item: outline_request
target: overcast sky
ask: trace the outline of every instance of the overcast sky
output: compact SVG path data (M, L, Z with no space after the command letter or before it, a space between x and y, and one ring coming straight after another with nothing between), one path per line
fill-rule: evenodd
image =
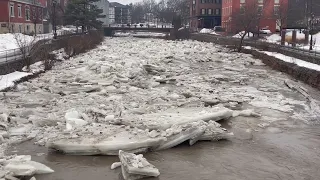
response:
M117 2L125 5L128 4L138 2L143 0L109 0L109 2Z

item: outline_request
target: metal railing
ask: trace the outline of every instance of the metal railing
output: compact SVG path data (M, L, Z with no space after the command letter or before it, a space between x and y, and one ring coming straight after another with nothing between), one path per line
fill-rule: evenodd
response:
M31 42L23 42L24 45L22 47L0 51L0 66L6 64L17 61L21 60L23 57L24 56L28 56L33 47L36 43L44 43L49 41L53 39L53 34L49 33L51 34L37 34ZM66 37L64 36L72 35L81 34L79 33L68 31L58 31L57 34L57 38ZM13 41L16 41L14 38Z

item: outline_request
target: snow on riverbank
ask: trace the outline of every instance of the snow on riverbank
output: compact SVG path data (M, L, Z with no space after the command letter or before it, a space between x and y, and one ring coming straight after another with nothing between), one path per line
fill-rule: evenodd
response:
M291 57L278 53L274 52L262 51L264 53L270 56L272 56L277 58L283 61L295 64L301 67L306 67L304 68L312 69L318 71L320 71L320 65L315 64L311 63L295 58Z
M14 86L14 82L15 82L26 76L31 75L31 73L23 72L19 72L18 71L5 75L0 75L0 91L6 89L6 88Z
M0 128L0 133L7 133L3 142L8 143L20 138L24 140L34 138L36 144L41 145L47 144L51 148L74 154L116 154L118 148L138 152L144 152L150 148L154 150L161 150L172 147L187 140L192 144L199 140L217 140L230 136L216 121L223 119L232 118L232 122L240 117L253 118L254 120L247 128L254 130L260 130L258 124L263 123L271 125L281 121L299 117L298 122L308 122L319 117L315 114L318 101L314 100L313 105L309 107L309 100L299 98L300 94L289 89L283 82L289 77L264 67L260 60L254 59L251 55L236 53L218 45L193 41L167 41L159 39L143 39L128 37L122 38L106 38L102 45L86 53L75 56L35 79L19 84L15 90L0 96L0 113L10 117L10 123L6 120L1 120L6 128Z
M24 35L20 33L13 34L9 33L5 33L7 34L0 34L0 54L1 52L1 51L12 50L10 49L15 49L19 48L19 46L15 38L15 36L19 39L24 43L28 44L32 42L34 39L34 37L32 36Z

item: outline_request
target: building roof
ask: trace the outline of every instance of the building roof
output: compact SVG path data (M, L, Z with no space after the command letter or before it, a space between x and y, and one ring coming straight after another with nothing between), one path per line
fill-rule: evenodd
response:
M110 2L109 5L109 7L115 7L128 8L128 6L126 5L121 4L117 2Z

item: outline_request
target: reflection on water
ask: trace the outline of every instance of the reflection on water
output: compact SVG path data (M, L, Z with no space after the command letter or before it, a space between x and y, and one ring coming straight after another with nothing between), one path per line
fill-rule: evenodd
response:
M163 180L180 180L184 179L193 180L255 180L288 179L292 180L313 179L318 179L320 173L318 170L320 167L320 156L319 152L320 148L320 127L316 127L292 132L287 132L274 134L266 133L255 134L253 139L249 140L239 140L235 138L230 141L210 142L200 142L191 147L186 143L172 149L156 152L147 153L145 157L160 170L161 174L159 178L149 178L152 180L158 179ZM37 176L37 180L86 180L90 179L95 180L103 179L108 180L118 180L120 177L120 169L110 171L110 167L113 162L119 161L116 156L69 156L52 152L48 152L46 148L36 146L29 142L16 147L18 154L29 154L33 155L33 159L47 165L56 171L52 174ZM44 151L47 154L40 156L36 155Z

